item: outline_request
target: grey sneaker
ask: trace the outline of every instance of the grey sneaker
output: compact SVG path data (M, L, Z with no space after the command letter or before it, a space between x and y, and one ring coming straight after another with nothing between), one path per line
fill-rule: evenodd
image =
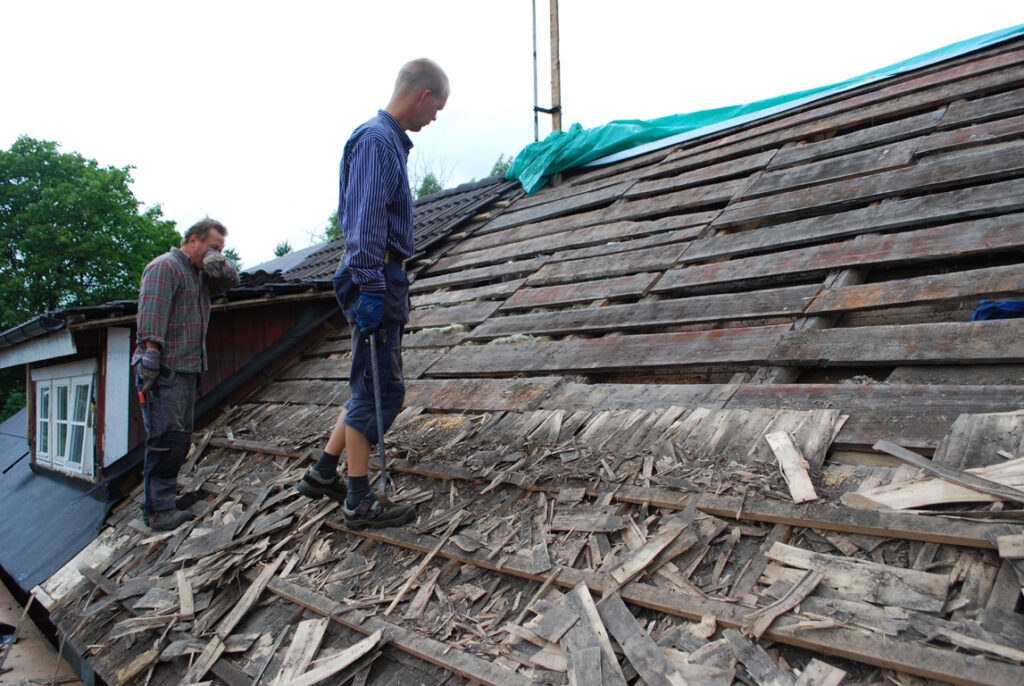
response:
M307 469L296 489L301 495L314 499L326 496L343 503L347 495L347 489L336 473L330 478L325 477L316 469L312 467Z
M190 512L186 510L171 509L154 512L149 519L149 526L153 529L159 531L170 531L175 529L179 526L193 519L194 515Z
M349 509L346 503L342 507L346 525L353 528L401 526L414 520L416 515L414 506L403 504L389 506L383 506L379 501L375 492L370 491L358 504L354 509Z

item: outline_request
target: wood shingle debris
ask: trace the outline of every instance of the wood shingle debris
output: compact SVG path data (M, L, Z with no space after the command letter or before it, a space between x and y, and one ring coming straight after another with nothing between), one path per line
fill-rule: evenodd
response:
M471 218L417 261L405 355L406 405L386 441L395 499L418 503L418 521L405 528L350 532L332 502L303 500L293 489L346 401L350 350L347 328L336 330L219 419L196 444L182 482L200 496L194 523L157 536L142 527L132 498L110 518L107 554L53 608L54 621L109 682L162 684L194 679L236 684L311 680L337 666L332 682L447 684L608 683L731 684L1023 683L1021 460L1024 456L1024 339L1021 320L968 321L979 300L1021 298L1024 269L1024 43L1016 39L738 127L609 165L566 173L563 182ZM71 588L70 573L50 587Z

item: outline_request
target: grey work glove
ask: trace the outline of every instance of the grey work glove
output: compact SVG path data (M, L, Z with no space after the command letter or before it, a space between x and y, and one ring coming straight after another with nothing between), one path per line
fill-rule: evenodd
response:
M203 260L204 270L209 277L218 280L228 278L230 269L229 262L222 252L209 248L206 253Z
M144 393L150 390L159 374L160 366L160 350L157 348L147 348L142 357L136 362L135 367L138 377L138 390Z

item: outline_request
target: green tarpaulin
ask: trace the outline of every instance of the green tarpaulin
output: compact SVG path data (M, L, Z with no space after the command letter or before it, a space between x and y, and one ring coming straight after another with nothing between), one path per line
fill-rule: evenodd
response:
M506 176L520 181L527 192L532 193L545 185L551 175L623 151L658 142L668 145L776 113L822 97L963 54L1024 33L1024 23L953 44L841 82L750 103L683 114L677 114L650 120L621 120L586 130L576 122L566 131L554 131L545 140L529 144L517 155ZM652 145L650 149L662 146Z

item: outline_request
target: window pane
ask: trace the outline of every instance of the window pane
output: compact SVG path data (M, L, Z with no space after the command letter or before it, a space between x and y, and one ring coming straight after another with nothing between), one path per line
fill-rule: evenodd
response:
M38 417L42 420L47 420L50 416L50 390L49 386L39 386Z
M37 440L38 452L48 454L49 452L49 445L48 441L49 435L49 424L45 421L40 421L37 433Z
M78 422L85 422L88 403L88 395L89 385L76 384L74 388L74 400L73 421Z
M68 386L56 386L56 417L58 421L67 421L68 417Z
M55 449L56 456L61 457L66 456L67 434L68 425L65 423L60 423L56 425Z
M70 453L68 456L68 464L73 463L81 466L82 459L84 436L84 427L79 425L72 426Z

